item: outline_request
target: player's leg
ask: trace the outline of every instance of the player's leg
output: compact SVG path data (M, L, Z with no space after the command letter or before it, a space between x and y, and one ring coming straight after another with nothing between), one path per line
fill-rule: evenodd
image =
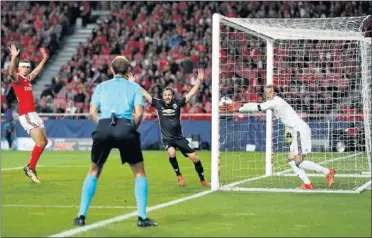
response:
M210 184L205 180L204 173L204 169L202 164L200 160L197 155L196 151L192 148L186 138L181 138L183 139L177 140L177 145L180 150L183 154L185 156L190 158L194 164L195 168L195 172L196 171L198 175L202 186L210 186Z
M35 145L32 152L31 157L28 163L29 167L35 170L38 162L48 142L48 140L46 134L45 128L38 127L31 130L30 133L31 138L34 140L35 144Z
M298 154L294 156L294 161L290 161L289 159L289 162L292 168L293 168L293 166L297 168L297 173L300 178L303 182L303 184L300 188L305 190L309 190L313 189L313 185L311 182L304 169L299 166L303 160L303 156Z
M40 183L40 181L37 177L36 169L36 165L48 142L45 131L43 122L39 116L35 113L27 113L19 117L19 120L22 126L35 142L35 145L31 154L30 161L29 159L28 165L25 166L24 169L25 174L35 183Z
M104 165L107 159L112 148L109 141L104 138L100 138L99 132L94 132L93 137L93 143L91 153L91 166L89 172L84 181L82 189L80 207L77 218L75 218L74 223L76 225L81 226L85 225L85 221L87 214L88 209L96 190L98 179L102 171Z
M189 153L185 154L191 159L194 164L195 170L196 171L198 175L202 186L210 187L208 186L210 186L209 182L205 180L204 173L204 169L202 164L199 158L198 157L196 152L191 152L193 153Z
M164 145L167 150L169 159L169 162L171 165L176 174L178 182L178 183L180 186L184 186L185 184L185 182L181 173L180 170L176 156L176 148L172 145L167 142L163 142Z
M305 155L311 152L311 135L310 128L305 128L297 132L297 139L299 138L298 148L301 152L302 157L296 160L297 166L300 168L315 171L321 173L323 173L326 177L328 181L328 185L329 187L333 184L334 180L335 170L331 168L327 168L320 165L312 161L306 160L305 159Z
M288 156L288 162L291 167L295 173L295 174L299 176L299 178L303 181L303 185L299 188L306 189L312 189L313 187L309 178L304 170L304 169L298 167L298 162L296 161L302 161L302 156L298 154L302 151L299 151L298 148L298 143L297 136L296 134L291 136L293 139L290 148L290 152Z

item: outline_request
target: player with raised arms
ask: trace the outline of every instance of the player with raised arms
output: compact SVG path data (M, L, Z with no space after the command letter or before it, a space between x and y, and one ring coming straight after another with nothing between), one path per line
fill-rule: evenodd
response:
M204 70L198 69L197 82L185 97L177 98L172 88L166 87L162 93L162 99L153 98L143 87L142 91L145 98L154 108L156 108L160 123L162 142L169 155L169 161L177 176L179 186L184 186L185 182L180 170L176 156L176 149L178 148L184 156L190 158L193 162L202 186L210 186L209 182L206 181L204 175L204 170L201 162L197 155L196 151L190 147L188 140L183 135L181 123L181 108L189 102L199 89L200 86L204 79ZM135 81L134 76L130 73L127 78L132 81Z
M37 176L36 169L36 165L48 142L43 122L41 118L37 115L32 89L31 81L35 79L39 75L48 59L48 55L46 49L42 48L40 50L43 58L36 68L31 73L31 65L29 61L21 60L18 65L18 74L16 71L16 59L20 51L15 45L11 45L9 48L11 56L11 60L9 66L9 74L12 82L11 83L17 98L19 105L19 120L22 126L35 142L35 145L33 149L28 163L24 168L24 173L35 183L41 183Z
M256 112L269 110L273 110L274 116L278 119L288 128L292 135L293 140L290 148L290 152L288 156L288 163L303 182L303 184L300 188L305 190L309 190L313 189L313 185L307 175L304 169L315 171L324 174L328 182L328 187L331 187L334 181L335 171L333 168L327 168L320 166L320 165L308 160L304 160L306 155L311 152L311 132L310 127L306 124L286 101L277 95L278 89L272 85L267 85L265 89L266 102L262 103L248 103L234 102L220 105L221 111L225 111L232 112L236 111L241 112Z

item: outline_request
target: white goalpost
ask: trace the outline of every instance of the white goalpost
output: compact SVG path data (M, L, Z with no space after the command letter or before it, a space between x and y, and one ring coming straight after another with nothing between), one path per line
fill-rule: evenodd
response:
M259 19L229 18L214 13L212 37L213 41L212 52L212 157L211 184L212 190L245 191L346 193L359 193L371 187L372 127L372 78L372 39L364 36L363 27L366 22L372 20L372 16L342 18L292 19ZM273 84L279 87L281 97L286 100L311 128L312 140L312 152L305 157L325 167L336 169L335 183L328 189L324 175L310 171L306 171L314 185L314 190L303 190L297 189L301 183L300 179L296 176L287 162L287 157L292 138L282 123L275 119L271 110L261 113L224 113L219 110L220 97L228 97L234 101L249 102L261 102L265 100L263 95L264 87L269 84Z

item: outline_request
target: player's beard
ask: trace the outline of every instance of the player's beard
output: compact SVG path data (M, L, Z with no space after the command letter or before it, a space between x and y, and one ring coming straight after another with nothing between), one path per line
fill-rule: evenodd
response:
M169 99L171 100L166 100L165 103L166 105L170 105L172 103L173 99Z

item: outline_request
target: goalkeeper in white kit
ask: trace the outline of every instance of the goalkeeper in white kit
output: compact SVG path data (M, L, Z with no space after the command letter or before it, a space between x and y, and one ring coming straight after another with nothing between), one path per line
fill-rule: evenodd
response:
M288 163L303 182L303 185L299 188L306 190L310 190L314 188L309 178L305 173L304 169L315 171L324 174L328 182L328 187L331 187L334 181L335 171L333 168L327 168L320 166L320 165L308 160L304 160L306 155L311 152L311 131L309 126L305 123L288 103L280 97L276 95L277 90L275 86L271 85L267 85L265 89L266 102L262 103L247 103L233 102L235 103L221 105L220 108L223 111L227 111L232 112L236 111L243 112L257 112L272 109L275 117L278 119L288 128L292 135L293 140L290 148L290 152L288 158Z

